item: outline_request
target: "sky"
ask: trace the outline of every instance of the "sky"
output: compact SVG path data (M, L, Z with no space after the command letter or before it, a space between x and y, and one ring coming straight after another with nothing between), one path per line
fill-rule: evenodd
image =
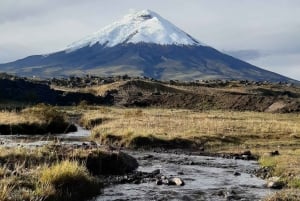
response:
M151 9L200 41L219 50L265 69L282 74L289 77L300 80L300 0L187 0L114 0L0 0L0 63L5 63L36 54L45 54L65 49L69 44L95 32L135 10Z

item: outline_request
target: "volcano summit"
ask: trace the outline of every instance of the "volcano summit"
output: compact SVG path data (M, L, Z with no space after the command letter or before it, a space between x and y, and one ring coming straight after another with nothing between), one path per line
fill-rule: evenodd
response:
M25 76L54 77L90 74L106 76L115 75L145 76L157 79L168 80L172 79L179 80L220 79L254 80L257 81L284 81L293 82L295 81L283 76L257 67L220 52L213 48L204 44L171 23L154 12L149 10L143 10L125 16L120 20L83 39L73 43L61 51L45 55L36 55L27 57L13 62L0 65L0 71Z

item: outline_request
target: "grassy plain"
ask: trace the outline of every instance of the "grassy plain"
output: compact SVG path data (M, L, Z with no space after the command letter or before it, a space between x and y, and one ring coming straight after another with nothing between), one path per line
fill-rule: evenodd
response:
M92 137L98 138L105 141L106 137L115 136L120 142L124 146L132 146L131 142L137 137L151 137L164 140L181 139L189 140L193 143L204 145L207 150L223 150L234 147L243 149L247 147L252 148L266 147L289 146L296 146L300 144L300 114L280 114L253 112L215 111L198 111L178 109L133 109L109 107L100 107L84 112L81 122L85 127L92 128Z

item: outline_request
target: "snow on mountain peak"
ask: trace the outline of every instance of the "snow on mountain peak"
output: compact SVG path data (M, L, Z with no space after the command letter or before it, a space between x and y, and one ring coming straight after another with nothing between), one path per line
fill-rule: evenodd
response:
M67 47L66 52L71 52L84 47L88 46L92 46L98 43L106 47L112 47L120 44L129 43L152 43L164 45L204 45L174 25L170 22L160 16L156 13L150 10L143 10L136 12L132 13L125 16L119 21L113 23L105 27L101 31L96 32L89 36L72 44Z

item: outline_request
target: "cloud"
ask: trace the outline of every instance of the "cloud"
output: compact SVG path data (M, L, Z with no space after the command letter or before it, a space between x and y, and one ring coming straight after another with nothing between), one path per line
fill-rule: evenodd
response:
M66 7L69 7L73 5L79 5L84 3L83 1L77 0L38 0L39 1L33 0L1 0L0 5L0 24L8 23L16 21L23 21L27 19L28 18L33 18L41 16L49 15L53 11L62 9Z
M299 52L300 42L299 38L300 32L300 0L271 0L253 0L249 1L231 0L224 1L214 0L163 0L154 0L150 1L130 0L123 1L115 0L89 0L85 1L79 0L0 0L0 7L0 52L0 63L39 53L43 54L59 50L73 42L100 29L104 26L120 18L132 9L138 10L148 8L158 13L202 42L220 50L226 50L243 59L257 61L262 67L273 63L267 59L274 59L270 56L260 55L266 53L274 55L280 55L283 60L289 62L288 56Z

